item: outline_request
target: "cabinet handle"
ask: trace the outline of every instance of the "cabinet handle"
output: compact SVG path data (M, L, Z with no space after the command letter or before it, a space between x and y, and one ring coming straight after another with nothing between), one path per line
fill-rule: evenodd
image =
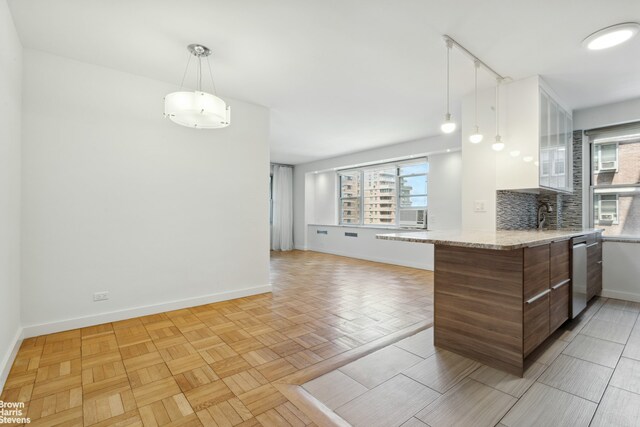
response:
M552 290L556 290L565 285L569 283L570 281L570 279L567 279L559 283L551 288Z
M596 243L592 243L588 245L587 244L587 248L589 248L595 246L599 244L597 241Z
M526 304L530 304L543 297L552 291L550 290L552 289L548 289L526 301Z
M598 263L596 264L602 264L603 261L601 260L596 262Z

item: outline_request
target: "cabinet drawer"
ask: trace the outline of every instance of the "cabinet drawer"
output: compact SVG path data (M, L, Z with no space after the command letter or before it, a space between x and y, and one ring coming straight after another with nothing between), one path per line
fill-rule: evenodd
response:
M552 333L569 318L570 284L571 286L570 280L566 279L565 281L559 283L552 287L550 295L549 324L549 333Z
M550 245L546 245L524 248L524 302L550 288L549 283L550 274L549 267Z
M602 243L593 243L587 246L587 300L589 300L602 291Z
M550 243L550 286L552 287L570 278L570 240L565 241Z
M549 334L550 294L551 290L547 289L545 294L539 297L533 301L524 303L524 346L523 348L525 357L531 353L535 348L547 338ZM532 297L536 298L537 296Z

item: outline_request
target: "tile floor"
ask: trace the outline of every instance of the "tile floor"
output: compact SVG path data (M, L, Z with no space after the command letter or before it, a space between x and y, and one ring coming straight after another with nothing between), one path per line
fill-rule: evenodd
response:
M303 387L313 396L353 426L382 427L497 426L640 426L640 304L608 299L599 299L594 301L581 317L565 325L541 348L532 355L533 362L521 379L433 346L433 329L428 329L360 359L307 383Z

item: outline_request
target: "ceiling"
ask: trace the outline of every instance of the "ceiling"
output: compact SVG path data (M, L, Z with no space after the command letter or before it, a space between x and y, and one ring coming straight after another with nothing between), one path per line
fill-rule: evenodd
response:
M401 0L40 0L8 0L23 46L176 84L180 82L187 57L186 44L197 42L212 48L215 79L219 95L256 103L271 108L271 161L296 164L437 134L444 111L445 51L442 34L449 34L503 75L517 79L540 73L570 108L578 109L640 96L640 38L607 51L589 52L581 47L581 40L593 31L619 22L640 21L639 0ZM452 101L454 114L459 111L460 98L473 88L473 65L457 51L452 56ZM481 85L493 84L488 75L481 75Z

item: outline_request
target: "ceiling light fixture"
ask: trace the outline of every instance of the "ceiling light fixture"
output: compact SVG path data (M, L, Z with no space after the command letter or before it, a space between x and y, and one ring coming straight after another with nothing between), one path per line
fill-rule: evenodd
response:
M230 107L220 98L215 95L216 91L210 64L208 57L211 53L210 49L202 45L192 44L188 46L189 52L197 58L196 80L197 86L197 91L180 91L171 93L165 96L165 110L164 115L174 122L180 125L199 129L211 129L227 127L230 123ZM207 60L213 90L213 94L202 92L202 57ZM189 57L180 87L184 88L184 81L187 74L191 57Z
M447 64L446 69L447 76L446 77L446 109L445 122L441 126L441 131L448 134L455 131L456 127L456 123L451 119L450 106L450 52L453 46L453 42L449 39L445 40L447 50L446 63Z
M628 22L607 27L599 30L590 35L583 40L582 45L591 50L600 50L609 48L624 43L640 32L640 24L633 22Z
M474 95L475 109L475 126L474 133L469 136L469 141L475 144L480 143L483 139L483 135L479 132L477 103L478 105L478 84L477 77L478 69L482 67L496 78L498 85L504 81L506 77L503 77L463 46L447 35L444 35L447 49L447 109L446 120L441 127L443 132L448 133L455 131L455 123L451 120L451 116L449 108L449 79L450 75L449 58L450 51L454 46L473 60L475 68L475 91ZM494 150L499 151L503 149L505 145L501 140L499 132L498 106L496 103L496 140L492 147ZM496 87L496 97L500 96Z
M498 152L504 149L505 145L502 141L499 129L499 106L500 94L499 90L501 82L502 82L502 78L497 78L496 81L497 82L496 87L496 106L495 110L496 124L496 132L495 141L492 145L492 149Z
M469 140L471 143L476 144L480 143L483 139L483 135L479 132L478 119L478 68L480 67L480 63L477 59L474 63L474 99L475 107L474 105L475 111L475 130L474 134L470 135Z

